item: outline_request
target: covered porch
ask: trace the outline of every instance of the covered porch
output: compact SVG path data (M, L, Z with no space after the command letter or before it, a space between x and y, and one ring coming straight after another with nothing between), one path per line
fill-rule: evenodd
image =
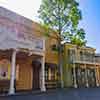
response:
M74 62L72 70L73 78L73 85L75 88L80 87L96 87L100 86L99 81L99 77L98 72L100 64L98 63L92 62L94 63L91 62L77 61L75 62Z
M23 50L18 51L10 50L6 50L4 51L0 51L0 92L8 92L10 88L14 85L14 90L12 91L20 91L37 90L42 90L42 70L43 60L43 56L41 55L31 54L26 50L27 51ZM15 58L15 66L14 64L15 68L13 70L12 68L12 64L14 63L12 63ZM12 86L12 82L11 80L13 76L13 83L14 82ZM16 51L16 55L12 55L14 51L14 54ZM13 75L12 74L13 71ZM13 57L14 56L16 57Z
M7 91L7 93L12 94L13 94L17 91L24 90L35 90L37 89L42 91L46 91L45 84L45 53L44 55L45 49L45 39L41 37L41 38L36 37L31 35L31 37L28 36L28 33L24 34L23 33L23 37L19 37L17 32L11 34L10 32L6 33L5 31L5 33L1 35L0 40L0 86L1 90ZM5 89L1 88L3 87L7 89Z

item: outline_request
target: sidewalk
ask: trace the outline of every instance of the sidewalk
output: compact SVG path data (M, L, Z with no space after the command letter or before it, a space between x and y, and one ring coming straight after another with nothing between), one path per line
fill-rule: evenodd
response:
M51 90L47 90L43 92L39 90L37 91L28 91L20 92L16 92L16 93L12 95L7 93L3 94L0 94L0 97L4 97L7 96L5 97L10 96L14 96L27 95L31 94L34 95L41 95L39 94L43 95L42 94L54 93L60 90L63 90L61 89L49 89Z

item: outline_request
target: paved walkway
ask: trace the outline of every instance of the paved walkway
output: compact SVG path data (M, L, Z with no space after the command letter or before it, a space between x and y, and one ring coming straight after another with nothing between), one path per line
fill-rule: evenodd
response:
M60 89L56 91L49 92L40 94L31 94L33 93L20 95L15 96L1 97L0 96L0 100L100 100L100 88L82 88L80 89Z

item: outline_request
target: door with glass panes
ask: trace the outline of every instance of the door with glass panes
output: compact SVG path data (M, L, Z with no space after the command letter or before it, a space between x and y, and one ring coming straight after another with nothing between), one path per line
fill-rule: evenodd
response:
M96 85L96 84L95 71L96 70L92 68L88 68L88 82L90 87L95 87Z
M77 70L76 77L77 75L77 83L78 87L85 87L86 85L85 72L85 68L81 68L79 67L75 70Z

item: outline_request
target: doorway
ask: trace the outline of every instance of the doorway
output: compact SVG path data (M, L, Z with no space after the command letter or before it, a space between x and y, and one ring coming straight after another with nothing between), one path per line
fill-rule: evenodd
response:
M40 88L40 73L41 63L38 61L32 61L32 65L33 75L32 88L34 90L39 90Z
M85 72L85 68L79 68L81 67L77 68L77 74L76 72L77 80L78 87L85 87L86 85Z
M88 68L88 82L90 87L95 87L96 85L96 80L95 73L95 69L91 68Z

